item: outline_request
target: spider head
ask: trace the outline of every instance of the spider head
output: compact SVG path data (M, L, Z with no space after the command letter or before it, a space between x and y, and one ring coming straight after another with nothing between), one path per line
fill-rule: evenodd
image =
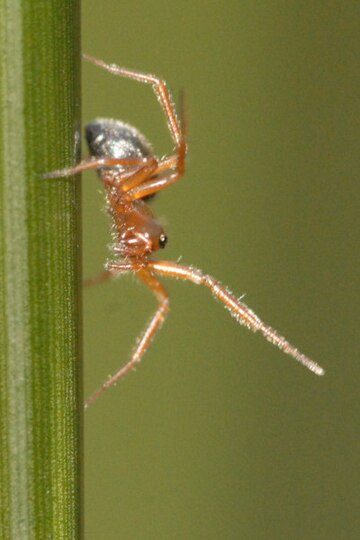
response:
M116 243L114 249L124 257L134 257L143 258L156 251L165 247L167 240L163 227L160 223L154 216L151 210L142 200L137 200L125 214L125 219L120 230L120 234L117 234Z

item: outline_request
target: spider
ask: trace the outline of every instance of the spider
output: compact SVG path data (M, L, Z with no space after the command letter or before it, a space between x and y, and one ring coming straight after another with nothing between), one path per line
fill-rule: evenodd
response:
M152 318L139 338L129 361L103 384L85 403L85 408L92 404L108 389L121 379L140 362L155 335L160 328L169 311L169 295L157 276L173 277L207 287L219 299L238 322L254 332L259 331L267 339L317 375L325 374L322 367L299 351L275 330L260 320L258 316L215 278L191 266L184 266L174 262L153 260L149 258L151 254L165 247L167 240L163 227L154 215L147 202L153 195L177 182L184 175L187 148L184 122L178 120L170 93L164 80L152 75L126 69L113 64L109 64L85 54L84 59L113 74L144 83L152 87L165 114L167 125L175 147L174 153L159 159L154 155L150 144L140 131L130 125L118 120L99 118L87 125L85 130L91 158L73 167L52 172L47 177L58 178L72 175L90 169L96 169L105 188L107 209L112 222L113 251L114 259L106 264L105 269L100 275L87 282L91 284L102 282L121 273L132 272L152 291L158 302L158 306Z

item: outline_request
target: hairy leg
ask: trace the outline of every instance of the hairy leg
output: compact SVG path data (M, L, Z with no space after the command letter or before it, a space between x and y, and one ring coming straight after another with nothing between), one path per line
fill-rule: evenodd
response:
M138 364L141 360L155 335L160 328L166 317L169 310L169 298L165 289L162 285L153 275L148 269L139 269L136 273L137 277L143 281L147 285L157 298L159 304L157 309L138 341L130 359L128 363L120 369L103 384L85 403L85 409L95 402L105 391L114 385Z

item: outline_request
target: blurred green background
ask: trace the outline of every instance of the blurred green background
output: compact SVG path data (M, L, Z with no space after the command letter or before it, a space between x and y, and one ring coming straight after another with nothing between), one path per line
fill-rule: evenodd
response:
M172 313L140 367L86 413L86 540L136 539L349 540L360 537L359 471L360 462L359 265L359 33L360 7L359 2L237 2L127 2L83 0L83 50L105 60L165 77L176 99L183 88L188 101L189 151L186 178L156 198L152 206L165 223L170 243L160 257L195 265L223 281L239 296L247 292L246 302L265 320L326 368L326 378L317 378L259 337L238 326L204 288L169 280L166 284L172 299ZM85 369L85 396L89 395L107 376L127 361L135 340L157 304L149 292L131 276L84 291ZM151 89L83 64L83 122L98 116L119 118L134 124L151 139L159 156L170 151L172 146L162 114ZM92 173L84 175L84 275L91 276L100 271L108 255L109 230L100 183Z

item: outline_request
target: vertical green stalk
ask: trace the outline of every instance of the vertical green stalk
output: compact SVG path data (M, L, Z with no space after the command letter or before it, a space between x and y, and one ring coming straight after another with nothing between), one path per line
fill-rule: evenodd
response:
M80 395L79 222L79 185L75 179L44 180L42 174L75 163L79 156L80 35L79 0L1 0L0 5L0 476L0 539L76 539L80 537L80 440L81 402Z

